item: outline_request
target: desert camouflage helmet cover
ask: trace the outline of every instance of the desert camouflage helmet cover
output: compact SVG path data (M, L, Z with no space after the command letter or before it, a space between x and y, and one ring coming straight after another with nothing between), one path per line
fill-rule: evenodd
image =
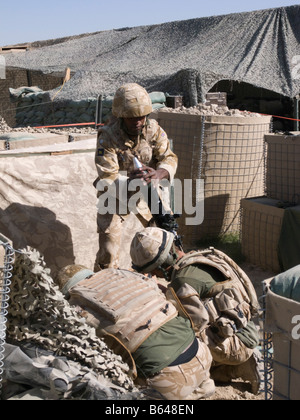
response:
M137 233L133 239L130 251L132 262L137 270L144 273L149 273L156 268L163 264L167 258L174 241L174 236L172 233L162 229L153 227L149 227Z
M113 102L112 107L112 112L115 117L120 118L127 118L142 117L147 115L152 112L152 102L150 97L146 90L141 86L135 83L129 83L122 86L116 91Z
M64 295L68 296L68 291L74 286L81 281L90 276L94 274L92 271L81 265L70 265L61 269L58 274L56 279L56 283L58 284L61 291Z

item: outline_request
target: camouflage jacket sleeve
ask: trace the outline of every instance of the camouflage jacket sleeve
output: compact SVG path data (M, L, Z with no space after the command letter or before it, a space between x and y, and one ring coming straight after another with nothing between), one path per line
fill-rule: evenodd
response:
M118 179L119 175L119 168L118 157L116 151L111 142L109 135L104 131L98 133L97 143L95 157L95 162L98 175L99 179L106 179L113 182Z
M153 166L156 170L162 168L168 170L171 181L174 177L177 169L178 160L176 155L172 152L166 132L161 128L155 120L149 120L149 124L144 133L144 139L152 149L153 154L152 159ZM95 160L97 170L99 179L105 179L109 181L116 181L119 177L120 168L119 164L117 151L119 146L118 141L113 137L114 133L104 129L99 131L98 135Z

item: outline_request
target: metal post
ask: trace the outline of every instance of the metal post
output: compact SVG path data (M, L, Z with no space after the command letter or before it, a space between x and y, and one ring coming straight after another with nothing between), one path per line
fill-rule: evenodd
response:
M3 363L4 356L6 337L6 326L8 310L8 305L10 290L12 271L13 267L14 255L14 250L2 235L0 235L0 247L4 249L4 257L1 263L0 268L0 398L1 400L2 388L2 378L4 367L4 361Z
M102 98L102 94L101 94L99 95L98 95L96 108L95 125L95 129L99 128L98 127L98 124L102 124L102 113L103 109Z
M262 283L263 291L263 295L259 298L262 302L262 320L261 318L262 326L262 339L261 339L263 359L264 368L263 372L263 391L265 396L265 400L273 400L273 384L272 386L273 378L273 347L272 338L273 338L272 334L267 331L265 327L266 311L266 301L267 289L265 281Z
M299 131L299 97L298 97L294 99L294 119L298 121L294 121L294 131Z

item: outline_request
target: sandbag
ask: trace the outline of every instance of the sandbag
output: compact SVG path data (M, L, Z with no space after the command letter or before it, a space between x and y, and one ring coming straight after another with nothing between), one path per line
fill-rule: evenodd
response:
M165 92L151 92L150 94L149 92L150 99L151 97L152 104L159 103L165 103L166 101L166 97L164 93Z
M273 279L270 285L271 291L276 294L281 296L295 301L300 302L300 265L298 265L285 272L280 274Z

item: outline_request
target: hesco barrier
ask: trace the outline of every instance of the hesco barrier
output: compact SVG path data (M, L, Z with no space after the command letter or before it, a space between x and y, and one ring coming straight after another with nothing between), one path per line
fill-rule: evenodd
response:
M289 136L274 134L265 136L268 153L266 172L266 181L267 195L268 197L284 201L288 201L294 204L300 203L300 173L299 169L300 153L300 132L299 135L293 135Z
M300 400L300 363L299 356L300 346L299 323L300 303L291 299L273 293L270 286L272 279L264 281L267 292L266 297L266 310L265 331L272 334L273 350L273 357L271 362L273 367L273 400Z
M241 200L241 236L242 254L246 257L247 261L264 269L277 273L281 272L278 253L278 248L285 210L278 207L278 200L270 199L266 197L257 197L255 198L245 199Z
M183 210L183 215L179 220L180 232L184 237L184 246L189 247L194 247L200 239L217 237L228 233L239 232L240 228L240 202L242 198L262 196L264 192L264 167L265 155L264 136L270 132L271 116L261 117L205 116L159 111L153 117L157 119L162 128L167 132L169 138L173 140L173 148L179 159L179 164L176 177L182 181L186 179L204 179L204 222L199 226L186 226L184 217L188 217Z

